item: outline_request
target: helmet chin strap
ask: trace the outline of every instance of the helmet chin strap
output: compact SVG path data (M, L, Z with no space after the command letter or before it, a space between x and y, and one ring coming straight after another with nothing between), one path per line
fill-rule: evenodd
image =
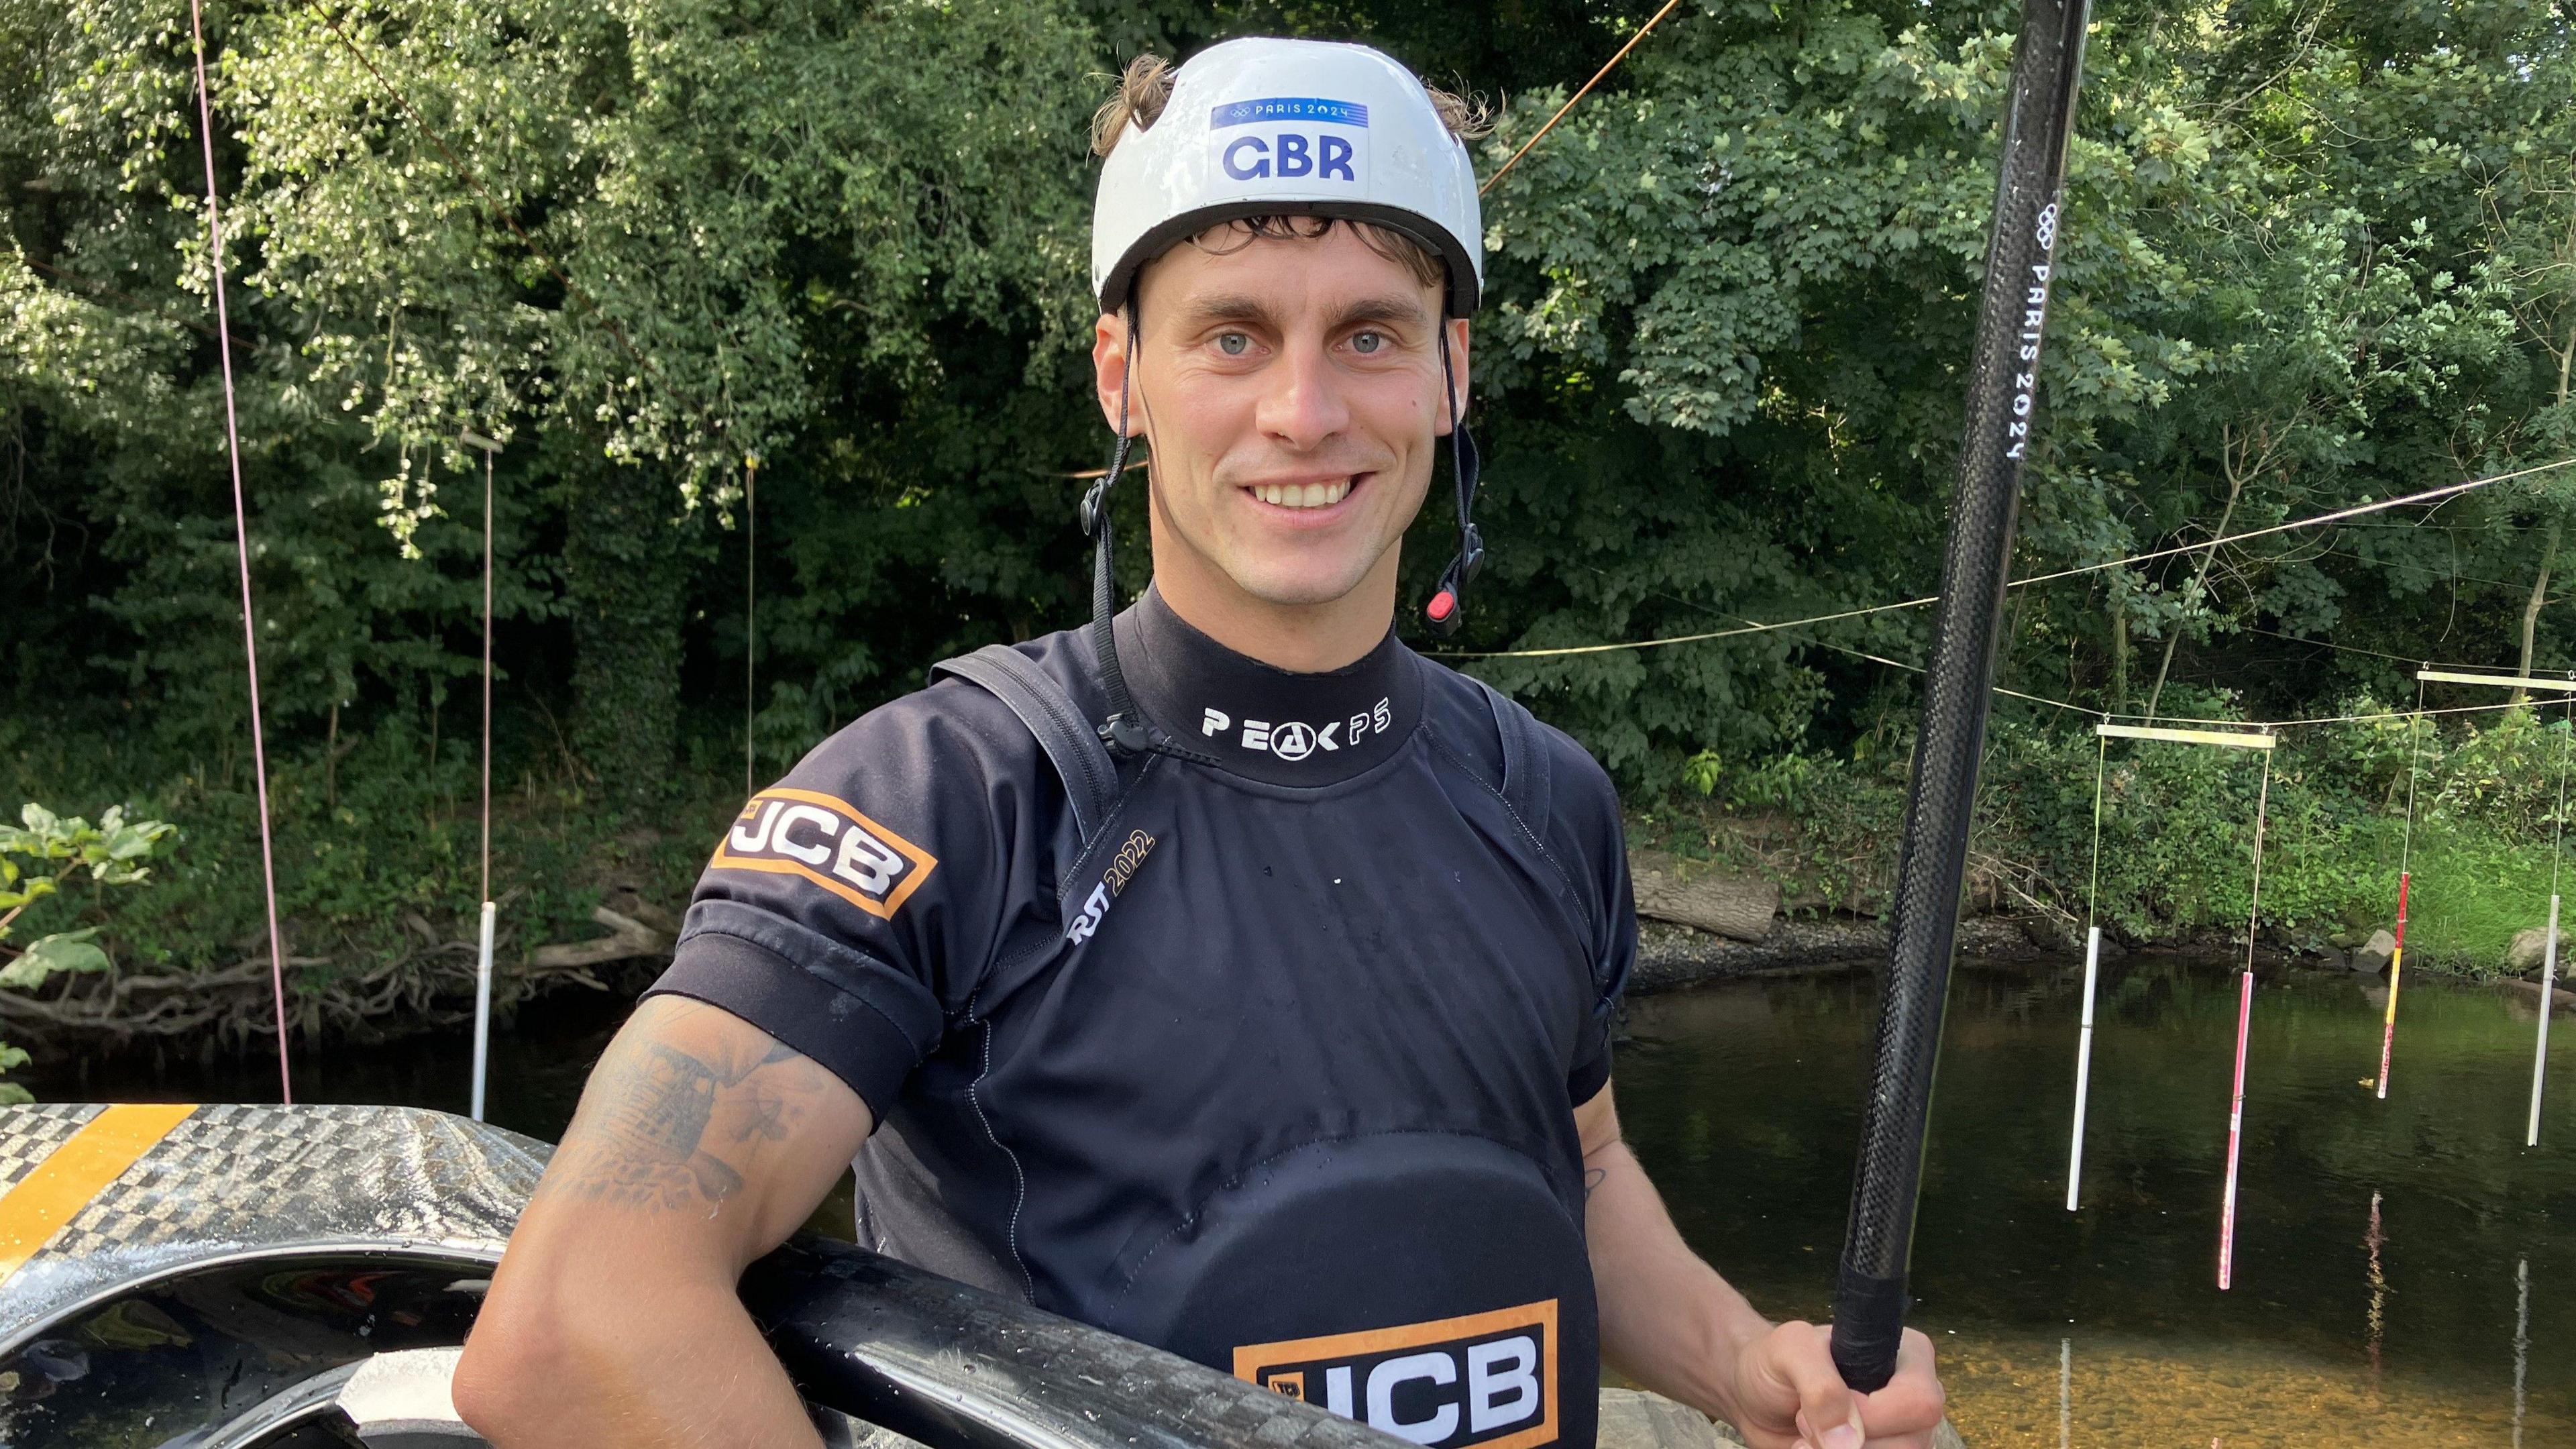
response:
M1439 348L1445 400L1449 417L1459 541L1458 552L1444 569L1437 589L1423 609L1427 624L1436 635L1445 639L1455 634L1462 621L1464 592L1480 572L1485 553L1480 532L1471 519L1481 464L1477 446L1459 411L1445 317L1439 325Z
M1118 400L1118 420L1112 455L1104 475L1088 490L1081 504L1080 519L1085 534L1095 540L1094 616L1089 630L1109 712L1097 732L1115 757L1125 758L1152 752L1213 764L1213 758L1172 741L1136 706L1123 674L1112 626L1118 603L1113 561L1113 525L1108 506L1109 494L1122 476L1133 444L1129 429L1129 403L1134 380L1134 354L1139 338L1137 308L1132 297L1124 309L1127 335Z

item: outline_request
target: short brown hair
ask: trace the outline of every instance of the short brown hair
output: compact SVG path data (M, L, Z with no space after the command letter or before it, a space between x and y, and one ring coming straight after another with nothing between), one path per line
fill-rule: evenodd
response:
M1096 111L1091 128L1092 151L1104 159L1113 151L1131 120L1141 130L1151 129L1167 105L1174 85L1174 68L1160 56L1145 51L1127 64L1111 97ZM1340 223L1334 218L1309 215L1262 215L1224 223L1189 240L1201 250L1222 254L1258 238L1318 238ZM1354 231L1376 254L1405 267L1421 285L1444 285L1447 269L1441 257L1418 241L1388 227L1366 222L1350 222ZM1491 130L1490 108L1482 100L1426 85L1425 89L1444 126L1464 144L1481 138ZM1241 240L1230 246L1210 245L1208 237L1218 231L1240 232Z

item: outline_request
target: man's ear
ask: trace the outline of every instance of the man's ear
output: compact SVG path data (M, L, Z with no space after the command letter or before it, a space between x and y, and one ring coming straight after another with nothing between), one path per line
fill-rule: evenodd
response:
M1121 388L1132 388L1129 372L1131 344L1126 318L1116 313L1100 313L1095 324L1094 361L1096 394L1105 421L1114 432L1118 424ZM1127 410L1127 427L1130 436L1140 436L1145 430L1145 417L1131 396Z
M1470 325L1467 319L1443 319L1441 325L1448 331L1449 383L1455 416L1461 421L1467 421L1470 392ZM1435 436L1447 436L1451 431L1451 411L1445 407L1435 420Z

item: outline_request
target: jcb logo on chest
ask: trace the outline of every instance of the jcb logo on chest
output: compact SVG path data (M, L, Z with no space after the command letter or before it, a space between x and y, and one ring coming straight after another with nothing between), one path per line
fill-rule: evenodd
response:
M1240 1347L1234 1353L1235 1376L1434 1449L1519 1449L1551 1443L1557 1435L1558 1304L1552 1299L1518 1307L1410 1325Z
M720 844L709 867L801 876L877 917L889 919L938 865L933 856L835 796L777 786L750 799Z

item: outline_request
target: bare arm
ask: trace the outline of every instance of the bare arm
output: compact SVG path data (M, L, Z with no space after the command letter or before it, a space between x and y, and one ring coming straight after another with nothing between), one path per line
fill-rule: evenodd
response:
M1852 1395L1829 1360L1827 1329L1800 1321L1774 1326L1683 1242L1651 1182L1621 1137L1611 1089L1607 1086L1575 1111L1584 1154L1587 1239L1599 1303L1604 1360L1640 1384L1735 1425L1754 1449L1862 1449L1922 1449L1941 1417L1943 1394L1933 1373L1930 1342L1920 1331L1906 1330L1896 1379L1875 1394Z
M455 1403L466 1420L502 1449L618 1444L650 1449L714 1446L820 1446L791 1383L735 1295L740 1272L807 1219L874 1125L865 1104L837 1077L727 1011L668 995L644 1002L595 1068L574 1119L519 1223L454 1378Z

